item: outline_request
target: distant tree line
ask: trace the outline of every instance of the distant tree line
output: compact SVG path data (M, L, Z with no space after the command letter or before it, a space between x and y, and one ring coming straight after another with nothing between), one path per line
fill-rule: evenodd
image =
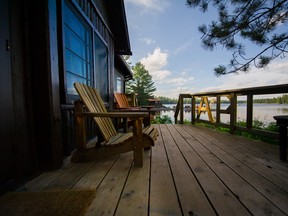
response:
M160 99L162 102L162 104L177 104L178 99L169 98L167 97L159 96L158 99Z
M169 98L167 97L160 96L158 97L157 98L162 101L162 104L177 104L178 100L178 99ZM191 104L191 99L184 99L183 102L185 104ZM197 99L198 103L200 100L201 99Z
M288 104L288 94L284 94L284 95L276 97L270 98L258 99L254 99L253 102L256 103L266 103L283 104ZM162 101L162 104L177 104L178 100L179 99L175 99L161 96L157 98ZM189 104L191 103L191 99L184 99L184 104ZM221 100L221 103L229 103L229 101L227 100ZM246 103L246 101L242 100L241 101L237 101L237 103ZM196 103L199 103L200 101L201 100L197 98L196 101Z
M284 104L288 104L288 95L284 95L280 96L271 98L259 99L254 99L253 102L256 103L269 103Z

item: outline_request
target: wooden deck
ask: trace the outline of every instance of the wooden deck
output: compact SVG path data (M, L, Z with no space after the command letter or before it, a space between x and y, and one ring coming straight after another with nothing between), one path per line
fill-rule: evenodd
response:
M288 215L288 163L279 161L278 146L263 143L197 126L168 124L170 125L156 125L159 129L160 135L151 151L145 151L144 168L133 168L132 154L128 153L97 162L68 164L58 171L43 173L21 189L31 191L57 189L95 189L97 194L84 215L130 215L190 215L227 215L231 216L242 215Z

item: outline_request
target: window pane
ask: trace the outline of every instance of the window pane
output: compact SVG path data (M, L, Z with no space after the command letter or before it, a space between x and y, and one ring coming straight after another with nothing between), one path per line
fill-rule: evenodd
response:
M122 91L122 81L121 77L117 77L117 92L121 93Z
M73 6L72 4L65 0L64 19L64 38L65 36L64 53L65 63L66 93L69 95L77 95L73 85L75 82L79 82L87 84L92 86L93 80L91 75L92 59L92 30L85 20L80 14Z
M95 34L95 50L94 48L95 54L95 63L96 83L96 87L99 91L103 100L106 101L108 101L108 51L106 46L105 45L98 36L99 35Z
M87 77L86 68L86 66L85 61L84 61L76 55L72 53L68 50L66 50L65 54L67 55L65 56L66 62L66 68L67 72L70 72L78 75L84 77L82 78L88 78L89 76Z
M83 28L83 24L81 22L73 13L70 9L69 7L65 7L65 23L72 31L77 32L77 34L84 42L85 40L85 29Z
M86 54L85 55L86 44L85 46L85 41L83 41L73 32L67 27L65 29L65 44L66 48L70 50L82 58L85 58Z
M66 74L67 86L67 94L77 94L76 90L74 88L74 84L75 82L79 82L82 83L87 84L87 83L86 79L82 78L79 77L73 74L67 72Z
M124 83L123 76L119 73L117 68L115 68L114 71L114 78L115 76L114 83L114 91L120 92L118 93L124 92Z

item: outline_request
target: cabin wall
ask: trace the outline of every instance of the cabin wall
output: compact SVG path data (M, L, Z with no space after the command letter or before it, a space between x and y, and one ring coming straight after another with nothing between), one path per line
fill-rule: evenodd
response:
M81 1L71 1L61 0L62 7L58 14L58 23L62 23L62 26L58 26L59 36L58 44L59 48L60 64L60 82L63 86L61 89L61 100L63 127L63 131L64 135L63 139L64 147L64 154L68 156L76 147L74 140L74 125L70 123L74 122L73 113L73 101L77 99L78 95L74 96L67 93L67 87L65 87L67 82L66 72L68 63L65 60L65 47L67 43L64 28L65 23L64 10L65 4L69 6L70 10L79 18L80 23L84 23L89 26L89 30L93 36L92 38L93 48L91 55L93 59L92 70L92 86L99 90L101 95L102 86L97 85L103 83L104 79L102 79L101 75L97 74L97 66L95 60L95 55L97 55L97 50L94 49L95 43L100 40L104 43L108 51L107 62L107 84L106 82L108 97L103 99L106 103L108 109L113 107L113 103L114 81L115 77L114 70L114 40L110 29L107 22L107 4L103 1L97 1L97 3L89 0ZM88 138L92 138L98 135L92 120L89 124L90 132L89 130ZM96 41L95 37L99 37Z
M61 119L59 93L59 74L58 65L56 3L54 0L44 1L30 0L25 2L18 0L3 0L3 5L1 2L1 21L1 31L5 32L0 39L1 45L7 41L9 42L9 49L6 47L0 50L1 60L1 71L0 75L1 97L0 110L4 115L1 114L0 133L0 147L2 155L0 160L0 170L1 174L0 187L0 194L24 181L39 172L59 168L62 164L63 158L62 154L61 129Z
M15 118L13 110L14 110L12 81L11 66L10 51L11 53L10 44L11 45L9 27L10 29L10 20L9 18L11 13L9 9L9 1L7 0L1 3L0 12L0 27L1 31L0 38L0 63L1 67L0 80L0 111L1 115L0 128L0 152L5 152L0 158L1 179L1 183L5 181L9 176L15 175L15 171L14 154L13 156L15 142L13 138L14 130Z
M29 69L31 72L31 89L32 93L33 109L32 113L34 122L35 132L35 139L37 151L37 160L41 169L54 169L59 167L62 163L61 127L60 116L60 109L59 92L56 90L59 89L58 73L57 48L57 34L56 5L54 0L44 1L39 1L35 0L30 2L28 15L29 24L28 45L30 53L29 64Z
M64 47L65 46L62 8L64 0L29 0L25 1L19 0L2 0L0 10L0 27L1 31L0 38L0 111L1 115L0 128L0 171L1 175L0 184L0 194L34 175L43 171L56 169L61 167L64 158L70 155L75 148L74 135L73 101L68 100L67 94L65 73L66 67ZM99 35L107 47L108 53L107 65L108 69L108 94L107 107L113 108L114 81L115 77L114 70L114 38L107 22L107 4L100 1L96 4L91 0L66 0L75 7L91 27L93 34ZM91 121L89 137L95 136L96 129ZM95 50L91 54L94 60ZM94 64L92 72L95 79L94 68ZM95 7L100 4L99 8Z

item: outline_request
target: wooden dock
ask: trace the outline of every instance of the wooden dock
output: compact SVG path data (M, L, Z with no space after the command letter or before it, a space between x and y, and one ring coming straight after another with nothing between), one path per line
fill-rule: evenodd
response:
M96 196L86 211L85 215L122 215L127 216L133 215L138 216L145 215L202 215L206 216L211 215L288 215L288 163L279 160L279 150L277 146L240 137L197 126L173 124L158 125L160 134L153 149L144 153L144 166L140 168L133 168L132 153L127 153L111 158L96 162L67 164L60 170L44 173L25 185L21 190L33 191L57 189L96 189Z

